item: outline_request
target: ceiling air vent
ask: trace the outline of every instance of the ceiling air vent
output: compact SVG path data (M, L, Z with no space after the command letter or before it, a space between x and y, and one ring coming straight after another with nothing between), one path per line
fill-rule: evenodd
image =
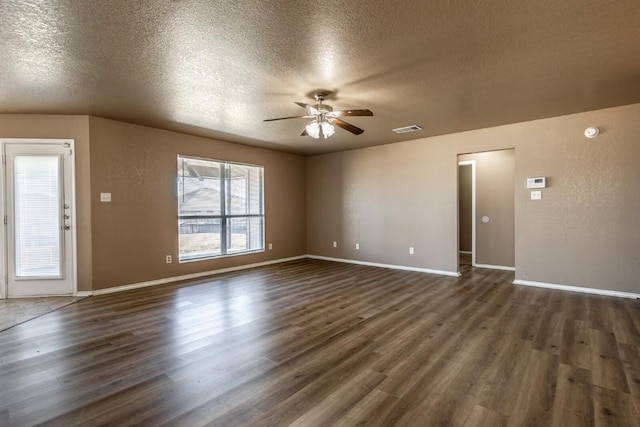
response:
M405 133L419 131L423 129L419 126L415 125L411 125L409 126L393 129L391 130L394 132L400 134Z

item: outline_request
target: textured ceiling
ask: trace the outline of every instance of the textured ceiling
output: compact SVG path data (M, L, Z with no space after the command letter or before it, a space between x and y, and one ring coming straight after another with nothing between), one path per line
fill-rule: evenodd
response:
M0 5L0 113L87 114L303 154L331 152L640 102L640 0L490 0L322 1L204 0L200 1L158 0L134 1L126 0L1 0ZM346 120L366 130L360 137L338 129L332 139L318 140L299 136L307 121L300 119L263 123L264 119L305 113L294 101L311 103L310 94L319 87L336 92L328 102L336 109L368 108L375 117L357 117ZM415 124L425 128L421 132L397 135L390 129Z

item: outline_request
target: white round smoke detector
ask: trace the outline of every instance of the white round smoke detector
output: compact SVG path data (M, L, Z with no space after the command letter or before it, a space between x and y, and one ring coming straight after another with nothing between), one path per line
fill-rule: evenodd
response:
M585 137L590 138L594 138L599 135L599 129L596 127L588 127L585 131L584 133Z

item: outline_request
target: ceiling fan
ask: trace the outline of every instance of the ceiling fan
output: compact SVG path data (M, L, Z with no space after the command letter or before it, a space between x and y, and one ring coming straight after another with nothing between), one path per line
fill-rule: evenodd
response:
M309 136L315 138L328 138L334 134L335 130L335 125L356 135L362 134L364 130L342 120L340 117L359 116L373 116L373 114L369 109L346 110L334 110L330 105L322 103L330 93L326 91L316 91L314 97L318 102L315 106L300 102L294 102L299 106L307 109L307 114L302 115L263 120L266 122L297 118L309 118L314 119L305 128L300 136Z

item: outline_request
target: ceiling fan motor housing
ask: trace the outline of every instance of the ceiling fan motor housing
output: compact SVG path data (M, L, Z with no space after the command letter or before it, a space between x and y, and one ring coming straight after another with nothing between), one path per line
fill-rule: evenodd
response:
M328 113L333 111L333 108L329 105L320 103L313 106L319 113Z
M327 138L334 134L334 125L339 127L353 134L358 135L363 134L363 130L341 119L341 117L350 116L374 116L370 110L362 109L333 111L332 106L323 103L327 96L332 95L330 91L319 90L314 93L314 98L319 102L313 106L303 102L294 102L301 107L306 108L307 112L306 115L284 117L273 119L267 119L263 121L272 121L299 118L313 118L312 122L308 124L301 136L310 136L314 138L320 137Z

